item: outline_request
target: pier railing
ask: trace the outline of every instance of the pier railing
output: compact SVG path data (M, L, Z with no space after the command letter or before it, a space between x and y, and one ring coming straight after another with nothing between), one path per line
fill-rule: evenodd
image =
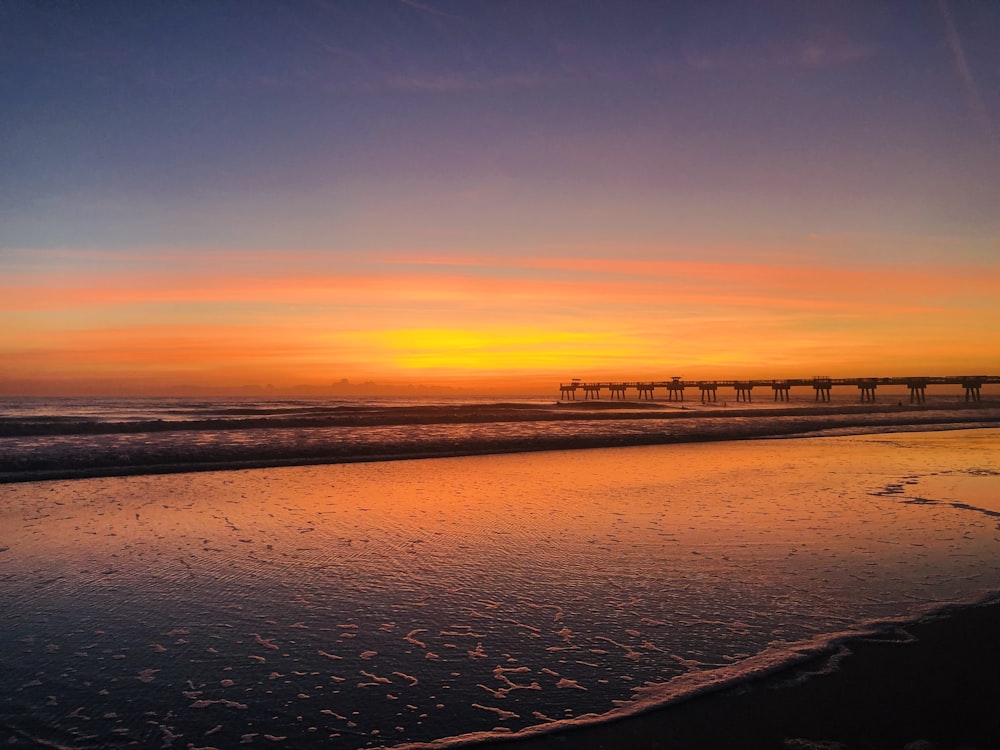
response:
M655 390L665 391L668 401L684 401L686 388L699 390L702 402L716 401L719 387L733 388L737 401L751 402L754 387L771 389L775 401L788 401L792 387L808 387L814 390L816 401L829 401L832 388L836 386L853 386L857 388L862 402L874 402L878 386L905 386L910 390L910 403L921 403L925 401L926 388L931 385L958 385L964 389L966 401L980 401L982 386L989 384L1000 384L1000 375L960 375L955 376L869 377L834 378L825 376L815 376L810 378L758 379L739 380L733 379L701 380L685 380L679 377L661 381L585 381L578 379L560 385L561 398L576 401L578 392L582 392L585 399L601 399L601 391L607 391L612 400L625 400L627 391L635 389L639 400L654 400Z

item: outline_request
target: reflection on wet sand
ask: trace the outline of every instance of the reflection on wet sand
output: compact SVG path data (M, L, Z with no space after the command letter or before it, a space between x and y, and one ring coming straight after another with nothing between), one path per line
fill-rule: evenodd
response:
M749 665L795 658L802 642L816 643L875 619L909 617L943 602L970 600L1000 588L997 489L1000 485L999 430L629 448L24 484L0 487L4 552L0 552L0 620L4 673L1 732L14 743L99 744L134 741L173 747L329 741L331 747L375 747L576 721L588 715L631 710L641 701L661 701L685 687L741 675Z

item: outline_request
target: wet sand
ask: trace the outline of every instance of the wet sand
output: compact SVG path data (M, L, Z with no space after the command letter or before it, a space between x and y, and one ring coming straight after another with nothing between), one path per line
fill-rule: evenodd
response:
M489 743L483 746L516 750L550 750L557 747L590 750L732 750L960 750L990 750L1000 747L1000 601L981 606L962 609L872 638L859 638L846 642L838 654L731 690L704 695L632 718L529 739Z
M638 716L636 710L709 685L737 681L815 653L876 619L917 617L939 602L969 602L1000 589L1000 430L963 430L831 439L754 441L522 455L5 485L0 490L0 543L0 744L106 747L127 741L146 747L235 747L247 736L261 746L356 748L490 739L487 735L581 721L618 708L634 717L598 727L518 739L512 748L773 748L892 747L933 739L943 748L997 748L991 711L998 697L997 607L978 609L939 624L913 626L918 643L856 643L843 671L787 686L793 672L758 680L740 694L719 692Z

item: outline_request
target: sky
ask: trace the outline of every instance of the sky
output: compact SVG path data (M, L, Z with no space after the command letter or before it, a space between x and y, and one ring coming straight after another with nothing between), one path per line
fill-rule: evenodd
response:
M1000 374L1000 3L915 0L900 2L636 2L479 0L174 0L170 2L0 0L0 394L162 394L191 391L336 389L347 383L549 393L567 380Z

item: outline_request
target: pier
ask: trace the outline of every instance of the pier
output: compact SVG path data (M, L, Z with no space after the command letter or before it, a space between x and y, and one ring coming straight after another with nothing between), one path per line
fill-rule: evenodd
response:
M909 402L918 404L926 402L926 388L931 385L957 385L963 389L966 403L980 401L982 386L989 384L1000 384L1000 375L973 375L969 376L941 376L831 378L827 376L793 379L729 380L685 380L678 376L662 381L585 381L575 378L569 383L560 383L560 395L563 400L577 400L577 392L582 392L585 399L600 400L602 391L607 391L611 400L626 400L627 391L635 391L639 400L654 400L655 390L665 391L667 401L685 401L685 389L698 389L702 403L716 402L719 388L732 388L737 402L752 402L752 390L756 387L772 390L774 401L789 402L792 388L812 388L817 402L830 402L833 386L856 387L862 403L875 403L878 386L903 386L909 389Z

